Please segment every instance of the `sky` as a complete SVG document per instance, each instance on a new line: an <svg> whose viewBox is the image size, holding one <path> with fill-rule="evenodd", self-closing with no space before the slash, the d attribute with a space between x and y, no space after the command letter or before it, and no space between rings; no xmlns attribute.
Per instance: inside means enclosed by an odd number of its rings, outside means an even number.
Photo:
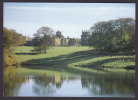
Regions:
<svg viewBox="0 0 138 100"><path fill-rule="evenodd" d="M106 21L121 18L125 18L130 17L135 19L135 3L25 3L5 2L4 5L4 17L3 21L4 23L4 27L6 27L9 29L14 29L19 33L23 34L24 36L28 36L33 37L33 34L37 32L37 30L41 27L49 27L53 29L56 34L57 30L61 31L64 36L65 37L70 36L68 37L75 38L80 38L82 33L82 30L88 30L96 23L102 21Z"/></svg>

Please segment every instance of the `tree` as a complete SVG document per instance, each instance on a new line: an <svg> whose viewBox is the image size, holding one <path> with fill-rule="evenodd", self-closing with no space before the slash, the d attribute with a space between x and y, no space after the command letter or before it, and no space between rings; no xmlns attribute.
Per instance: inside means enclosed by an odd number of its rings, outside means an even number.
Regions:
<svg viewBox="0 0 138 100"><path fill-rule="evenodd" d="M27 40L26 42L25 36L24 36L21 34L16 32L16 30L12 29L9 30L12 32L13 36L13 40L14 46L20 46L26 44Z"/></svg>
<svg viewBox="0 0 138 100"><path fill-rule="evenodd" d="M81 44L81 40L76 38L70 38L70 39L68 43L69 46L80 46Z"/></svg>
<svg viewBox="0 0 138 100"><path fill-rule="evenodd" d="M3 33L4 43L4 49L9 49L13 44L13 35L11 31L4 27L3 31L4 35Z"/></svg>
<svg viewBox="0 0 138 100"><path fill-rule="evenodd" d="M81 40L80 39L76 39L75 43L76 41L76 46L81 46Z"/></svg>
<svg viewBox="0 0 138 100"><path fill-rule="evenodd" d="M54 36L55 38L54 30L49 27L41 27L38 31L37 29L37 33L34 34L33 43L34 41L34 48L36 51L40 51L40 52L44 51L45 54L48 48L49 50L49 47L54 46Z"/></svg>
<svg viewBox="0 0 138 100"><path fill-rule="evenodd" d="M4 28L3 31L4 35L3 33L4 42L3 47L4 45L3 50L3 59L4 57L3 62L4 66L12 65L16 63L16 58L13 52L13 49L12 48L14 44L13 39L13 35L11 31L6 28Z"/></svg>
<svg viewBox="0 0 138 100"><path fill-rule="evenodd" d="M76 43L75 38L71 38L68 43L69 46L71 46L75 45L75 41Z"/></svg>
<svg viewBox="0 0 138 100"><path fill-rule="evenodd" d="M131 34L131 35L129 39L128 47L128 51L131 53L135 53L135 45L136 47L135 38L135 33Z"/></svg>
<svg viewBox="0 0 138 100"><path fill-rule="evenodd" d="M114 20L104 21L96 23L93 27L90 28L91 32L91 35L89 39L89 45L92 46L93 46L98 50L102 52L104 51L107 52L116 52L121 51L125 52L130 51L129 49L130 43L133 49L134 47L134 41L132 41L131 36L133 39L133 34L135 34L135 20L132 18L121 18Z"/></svg>
<svg viewBox="0 0 138 100"><path fill-rule="evenodd" d="M16 31L12 29L8 29L5 27L4 26L3 31L4 35L3 33L4 42L3 47L4 45L3 50L4 62L4 66L6 66L13 65L17 63L17 61L16 57L14 53L13 47L25 44L26 42L26 41L25 37L21 34L17 33Z"/></svg>

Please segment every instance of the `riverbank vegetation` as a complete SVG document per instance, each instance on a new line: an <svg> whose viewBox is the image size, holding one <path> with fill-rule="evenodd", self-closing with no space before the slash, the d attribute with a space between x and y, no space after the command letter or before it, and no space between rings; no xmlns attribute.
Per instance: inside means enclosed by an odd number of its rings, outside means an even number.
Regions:
<svg viewBox="0 0 138 100"><path fill-rule="evenodd" d="M4 63L3 63L5 67L8 66L17 64L17 60L16 56L14 52L14 47L23 45L27 42L26 41L25 37L21 34L17 33L15 30L9 29L8 29L4 27L3 32L4 33L3 36L4 41L3 48L3 55L4 61L3 59Z"/></svg>

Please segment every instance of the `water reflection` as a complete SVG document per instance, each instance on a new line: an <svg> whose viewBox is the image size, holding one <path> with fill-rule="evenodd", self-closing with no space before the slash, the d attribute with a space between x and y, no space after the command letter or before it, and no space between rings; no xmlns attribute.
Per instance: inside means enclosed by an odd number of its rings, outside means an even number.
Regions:
<svg viewBox="0 0 138 100"><path fill-rule="evenodd" d="M37 76L17 76L15 72L10 69L6 69L4 73L4 96L78 96L97 97L101 97L105 96L110 97L134 97L135 95L135 74L134 72L130 72L126 70L123 72L109 72L102 74L101 73L81 74L76 75L68 73L64 74L57 73L49 74L47 73L43 75Z"/></svg>
<svg viewBox="0 0 138 100"><path fill-rule="evenodd" d="M54 80L54 77L49 77L46 75L43 76L34 78L34 83L35 83L33 87L33 92L38 95L43 95L41 96L46 95L53 94L56 90L56 84Z"/></svg>
<svg viewBox="0 0 138 100"><path fill-rule="evenodd" d="M87 90L93 94L104 96L125 96L129 95L130 96L134 96L135 92L135 83L134 74L130 73L128 75L127 71L126 73L113 73L99 74L92 77L86 78L88 79L84 78L87 76L82 76L81 78L82 88L84 88L89 89Z"/></svg>
<svg viewBox="0 0 138 100"><path fill-rule="evenodd" d="M13 67L8 67L10 68L5 68L4 71L4 76L3 80L4 84L3 87L4 85L4 96L17 96L20 88L24 82L25 83L29 81L29 79L28 78L22 77L16 78L16 72Z"/></svg>

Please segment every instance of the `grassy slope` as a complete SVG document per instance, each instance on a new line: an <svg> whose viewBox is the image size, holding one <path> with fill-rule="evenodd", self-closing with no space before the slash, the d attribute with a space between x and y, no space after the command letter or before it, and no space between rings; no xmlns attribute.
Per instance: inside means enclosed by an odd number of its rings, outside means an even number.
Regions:
<svg viewBox="0 0 138 100"><path fill-rule="evenodd" d="M31 47L17 47L15 52L17 53L18 60L22 63L23 63L25 68L19 68L17 71L23 74L38 74L45 73L45 71L49 71L47 72L51 73L54 71L58 72L61 71L64 73L65 72L72 72L79 73L82 71L87 73L88 72L97 72L96 66L108 66L119 67L123 67L135 65L135 61L132 58L134 57L130 56L116 56L118 55L113 56L101 55L91 54L93 53L89 51L89 47L56 47L52 48L47 51L47 54L33 53L30 50L34 49ZM90 67L84 67L86 66L81 67L79 67L83 65L86 65ZM105 69L101 69L103 74L103 70L106 71ZM124 60L122 59L125 58Z"/></svg>
<svg viewBox="0 0 138 100"><path fill-rule="evenodd" d="M29 60L36 59L48 58L55 57L61 55L65 55L70 54L74 52L85 51L85 50L89 50L89 48L87 47L70 47L72 48L68 47L57 47L49 48L51 49L47 50L47 54L43 53L34 53L30 51L34 49L32 47L28 47L24 46L22 47L16 47L15 50L16 55L17 53L17 57L18 57L20 62L24 62Z"/></svg>

